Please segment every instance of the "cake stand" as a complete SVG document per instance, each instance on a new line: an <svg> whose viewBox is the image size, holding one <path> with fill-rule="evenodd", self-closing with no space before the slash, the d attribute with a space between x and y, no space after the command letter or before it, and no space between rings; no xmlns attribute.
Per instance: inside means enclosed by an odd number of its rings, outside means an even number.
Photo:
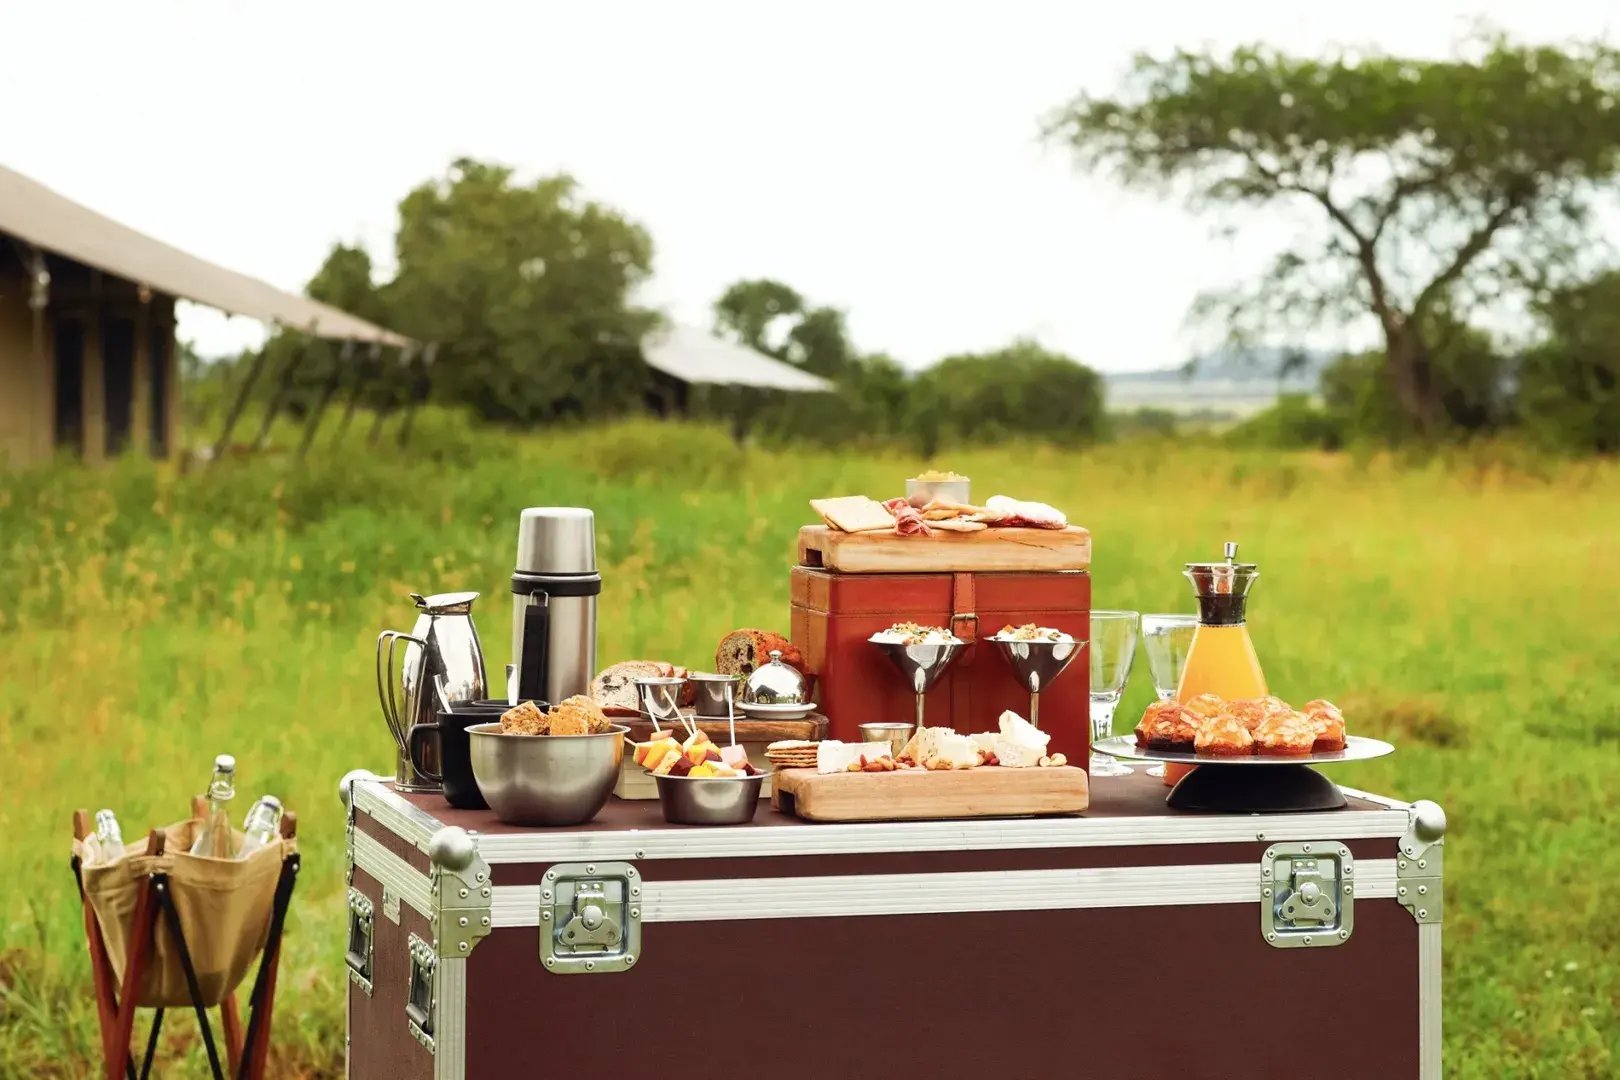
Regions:
<svg viewBox="0 0 1620 1080"><path fill-rule="evenodd" d="M1222 813L1274 813L1336 809L1346 806L1346 798L1338 786L1311 766L1371 759L1393 753L1394 746L1381 740L1348 735L1344 750L1289 757L1259 756L1227 757L1138 747L1134 734L1099 740L1094 749L1117 758L1187 764L1199 766L1177 783L1166 799L1167 805L1180 810Z"/></svg>

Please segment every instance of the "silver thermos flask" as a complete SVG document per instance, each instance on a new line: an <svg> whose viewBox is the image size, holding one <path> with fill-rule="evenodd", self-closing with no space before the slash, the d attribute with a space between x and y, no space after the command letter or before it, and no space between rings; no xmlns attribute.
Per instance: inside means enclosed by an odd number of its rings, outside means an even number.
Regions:
<svg viewBox="0 0 1620 1080"><path fill-rule="evenodd" d="M531 507L521 512L515 572L512 577L513 610L513 652L517 697L555 703L573 695L586 693L595 672L597 602L602 582L596 566L593 511L571 507Z"/></svg>

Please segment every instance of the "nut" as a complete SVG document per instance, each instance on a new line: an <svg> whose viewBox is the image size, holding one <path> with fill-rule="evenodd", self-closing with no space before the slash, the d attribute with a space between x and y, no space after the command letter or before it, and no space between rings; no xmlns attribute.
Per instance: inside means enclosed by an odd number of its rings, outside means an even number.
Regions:
<svg viewBox="0 0 1620 1080"><path fill-rule="evenodd" d="M1065 754L1060 752L1050 756L1050 760L1053 767L1062 767L1068 765L1068 760Z"/></svg>
<svg viewBox="0 0 1620 1080"><path fill-rule="evenodd" d="M1040 759L1038 763L1040 767L1050 767L1053 763L1052 757L1043 755Z"/></svg>

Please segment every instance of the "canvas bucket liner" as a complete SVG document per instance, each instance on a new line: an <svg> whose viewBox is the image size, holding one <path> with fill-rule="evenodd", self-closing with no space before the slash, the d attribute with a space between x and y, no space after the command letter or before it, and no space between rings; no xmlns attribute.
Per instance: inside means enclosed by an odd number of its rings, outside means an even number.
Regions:
<svg viewBox="0 0 1620 1080"><path fill-rule="evenodd" d="M280 838L239 861L189 855L188 850L201 821L189 820L164 827L166 854L148 856L148 839L126 846L124 857L112 862L88 863L82 867L83 886L94 911L120 987L123 983L137 899L150 874L167 874L170 893L198 979L202 1005L216 1006L240 984L266 943L282 862L296 850L296 841ZM180 1007L192 1004L176 940L165 915L157 915L151 959L136 993L136 1004L145 1007ZM73 853L85 860L93 850L75 840ZM234 832L238 844L243 834Z"/></svg>

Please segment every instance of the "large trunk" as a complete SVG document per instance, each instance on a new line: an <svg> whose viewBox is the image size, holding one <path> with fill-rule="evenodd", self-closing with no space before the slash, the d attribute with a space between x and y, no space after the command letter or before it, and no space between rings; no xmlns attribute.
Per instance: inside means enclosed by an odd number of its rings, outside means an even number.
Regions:
<svg viewBox="0 0 1620 1080"><path fill-rule="evenodd" d="M1414 431L1426 439L1436 434L1441 413L1434 386L1431 358L1426 345L1418 331L1408 322L1386 327L1387 372L1397 403Z"/></svg>

